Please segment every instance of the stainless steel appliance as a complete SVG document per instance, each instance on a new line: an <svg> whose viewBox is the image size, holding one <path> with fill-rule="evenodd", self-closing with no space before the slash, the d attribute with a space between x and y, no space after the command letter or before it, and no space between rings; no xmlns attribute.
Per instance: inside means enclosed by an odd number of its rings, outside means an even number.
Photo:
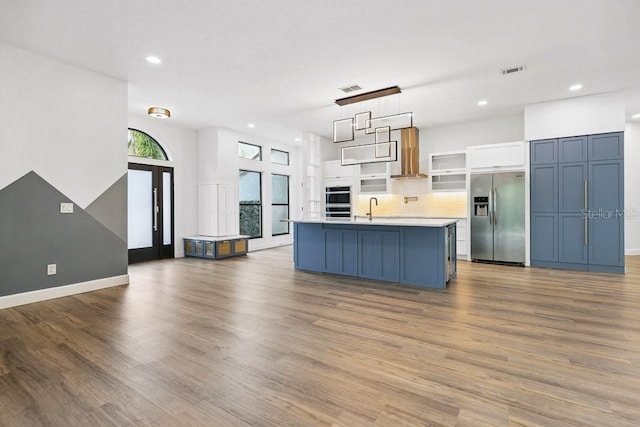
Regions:
<svg viewBox="0 0 640 427"><path fill-rule="evenodd" d="M525 257L525 191L524 172L508 172L510 173L478 174L471 175L471 257L473 261L489 261L524 265Z"/></svg>
<svg viewBox="0 0 640 427"><path fill-rule="evenodd" d="M351 216L351 186L333 186L325 188L325 218L330 219L349 219Z"/></svg>

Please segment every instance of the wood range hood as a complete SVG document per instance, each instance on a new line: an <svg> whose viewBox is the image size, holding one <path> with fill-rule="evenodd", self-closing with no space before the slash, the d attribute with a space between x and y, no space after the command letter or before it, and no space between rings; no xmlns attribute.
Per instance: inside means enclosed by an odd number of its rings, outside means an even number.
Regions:
<svg viewBox="0 0 640 427"><path fill-rule="evenodd" d="M391 178L400 179L415 179L428 178L428 175L419 172L419 129L415 127L411 127L409 128L401 129L401 145L400 150L401 173L398 175L392 175Z"/></svg>

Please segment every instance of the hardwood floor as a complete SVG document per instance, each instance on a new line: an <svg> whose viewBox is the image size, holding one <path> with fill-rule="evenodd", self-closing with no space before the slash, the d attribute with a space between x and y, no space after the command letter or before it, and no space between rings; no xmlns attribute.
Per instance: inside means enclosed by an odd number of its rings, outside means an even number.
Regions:
<svg viewBox="0 0 640 427"><path fill-rule="evenodd" d="M628 257L626 276L491 265L460 262L458 275L444 292L293 270L290 246L225 260L176 259L129 266L132 284L0 311L0 426L96 426L109 425L180 426L307 426L404 426L637 426L640 422L640 257Z"/></svg>

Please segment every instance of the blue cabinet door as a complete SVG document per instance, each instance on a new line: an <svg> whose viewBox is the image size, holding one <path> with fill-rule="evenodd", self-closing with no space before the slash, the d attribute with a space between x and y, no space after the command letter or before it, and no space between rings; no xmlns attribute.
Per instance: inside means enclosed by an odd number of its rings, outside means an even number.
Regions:
<svg viewBox="0 0 640 427"><path fill-rule="evenodd" d="M558 164L545 164L543 165L532 165L530 173L531 209L532 212L557 212L558 208Z"/></svg>
<svg viewBox="0 0 640 427"><path fill-rule="evenodd" d="M589 219L588 236L590 269L594 271L605 271L624 272L624 169L623 160L601 160L589 162L589 208L588 213Z"/></svg>
<svg viewBox="0 0 640 427"><path fill-rule="evenodd" d="M324 233L324 271L328 273L357 276L357 231L341 229L325 228Z"/></svg>
<svg viewBox="0 0 640 427"><path fill-rule="evenodd" d="M603 216L589 219L588 238L589 246L589 270L594 271L624 273L624 215L614 215L611 217Z"/></svg>
<svg viewBox="0 0 640 427"><path fill-rule="evenodd" d="M582 264L586 264L589 262L588 253L588 243L586 239L587 231L587 218L586 214L580 213L559 213L559 262L563 263Z"/></svg>
<svg viewBox="0 0 640 427"><path fill-rule="evenodd" d="M558 200L558 208L559 212L570 212L577 213L587 209L586 203L587 201L587 190L588 186L587 182L588 176L587 162L575 162L573 163L560 163L558 166L559 184Z"/></svg>
<svg viewBox="0 0 640 427"><path fill-rule="evenodd" d="M592 135L588 137L588 150L589 160L601 160L624 159L624 136L623 132L616 132L614 133Z"/></svg>
<svg viewBox="0 0 640 427"><path fill-rule="evenodd" d="M589 162L589 172L588 205L589 211L593 212L623 210L624 206L624 173L622 160L603 160L597 161Z"/></svg>
<svg viewBox="0 0 640 427"><path fill-rule="evenodd" d="M558 213L545 213L531 212L531 255L532 265L536 265L535 261L554 262L558 261Z"/></svg>
<svg viewBox="0 0 640 427"><path fill-rule="evenodd" d="M576 137L559 138L558 143L558 162L580 162L588 160L588 149L587 136L578 136Z"/></svg>
<svg viewBox="0 0 640 427"><path fill-rule="evenodd" d="M446 288L446 273L447 261L444 249L445 230L441 228L430 228L404 227L402 231L401 246L401 272L400 283L442 289Z"/></svg>
<svg viewBox="0 0 640 427"><path fill-rule="evenodd" d="M322 224L296 223L294 227L294 260L295 268L298 269L320 272L324 272L324 234Z"/></svg>
<svg viewBox="0 0 640 427"><path fill-rule="evenodd" d="M532 165L554 163L558 162L558 154L557 139L548 139L544 140L530 141L530 164Z"/></svg>
<svg viewBox="0 0 640 427"><path fill-rule="evenodd" d="M386 281L399 282L400 273L399 272L399 231L394 231L358 230L358 276L360 277Z"/></svg>

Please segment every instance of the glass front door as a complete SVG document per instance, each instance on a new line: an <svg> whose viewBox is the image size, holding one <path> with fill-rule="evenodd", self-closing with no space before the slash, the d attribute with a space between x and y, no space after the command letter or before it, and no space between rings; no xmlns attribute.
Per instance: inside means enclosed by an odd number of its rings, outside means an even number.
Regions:
<svg viewBox="0 0 640 427"><path fill-rule="evenodd" d="M173 209L173 168L130 163L128 171L128 241L129 263L174 257Z"/></svg>

